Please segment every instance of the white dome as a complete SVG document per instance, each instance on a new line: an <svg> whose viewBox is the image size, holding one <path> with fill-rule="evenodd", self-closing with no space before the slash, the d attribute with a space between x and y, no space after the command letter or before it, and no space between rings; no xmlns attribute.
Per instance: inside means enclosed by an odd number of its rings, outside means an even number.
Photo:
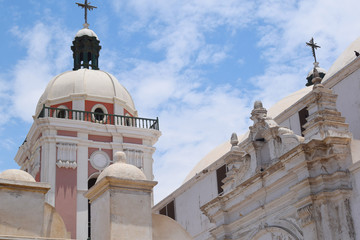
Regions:
<svg viewBox="0 0 360 240"><path fill-rule="evenodd" d="M32 182L36 182L34 178L28 173L22 170L16 169L9 169L0 173L0 178L2 179L18 181Z"/></svg>
<svg viewBox="0 0 360 240"><path fill-rule="evenodd" d="M77 37L86 36L84 35L91 37L96 37L97 40L99 40L95 32L90 29L86 28L82 28L84 29L79 30L75 36L76 37Z"/></svg>
<svg viewBox="0 0 360 240"><path fill-rule="evenodd" d="M93 70L84 68L74 71L68 71L58 75L49 82L43 94L38 102L36 110L36 117L42 109L44 103L47 105L49 101L53 101L59 99L70 98L71 96L84 95L87 97L95 97L105 99L112 102L116 99L121 101L132 111L136 111L134 103L129 93L119 82L114 76L106 72L99 70Z"/></svg>
<svg viewBox="0 0 360 240"><path fill-rule="evenodd" d="M184 183L188 181L203 170L204 169L208 167L217 160L224 155L229 151L230 151L231 147L230 141L227 141L223 143L216 147L211 151L195 165L195 166L188 174L183 182ZM238 137L240 143L241 142L243 141L248 137L249 133L250 132L246 132L246 133Z"/></svg>
<svg viewBox="0 0 360 240"><path fill-rule="evenodd" d="M98 182L102 179L107 176L110 177L114 177L122 179L133 180L146 180L146 176L144 174L140 169L133 165L119 162L118 162L109 166L102 171L98 178L96 182Z"/></svg>
<svg viewBox="0 0 360 240"><path fill-rule="evenodd" d="M167 239L176 240L191 240L193 239L189 234L179 223L167 216L162 215L158 214L152 214L152 232L153 240L169 240Z"/></svg>
<svg viewBox="0 0 360 240"><path fill-rule="evenodd" d="M323 82L325 81L334 75L340 70L350 63L351 62L356 59L356 56L354 51L356 51L360 52L360 37L355 40L355 41L351 43L347 49L341 54L329 69L323 80Z"/></svg>
<svg viewBox="0 0 360 240"><path fill-rule="evenodd" d="M292 93L289 95L280 100L276 103L268 110L267 115L268 116L274 118L276 117L287 109L298 101L312 90L313 86L309 86Z"/></svg>

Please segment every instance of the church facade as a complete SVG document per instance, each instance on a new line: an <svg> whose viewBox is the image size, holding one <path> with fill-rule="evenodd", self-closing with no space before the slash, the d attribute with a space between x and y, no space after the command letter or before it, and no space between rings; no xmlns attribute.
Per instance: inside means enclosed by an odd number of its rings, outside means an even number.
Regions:
<svg viewBox="0 0 360 240"><path fill-rule="evenodd" d="M21 170L8 170L0 173L0 239L55 239L184 240L188 239L205 240L255 239L260 240L360 239L360 74L360 60L353 52L360 49L360 38L350 45L327 72L319 67L315 57L314 67L307 77L307 87L296 92L283 99L268 110L258 100L249 116L253 122L248 132L241 135L232 134L230 140L210 152L189 174L181 187L153 207L153 188L156 184L153 174L153 160L154 146L161 134L158 118L140 118L131 96L115 77L99 68L100 42L96 34L90 30L85 18L85 25L75 36L72 47L74 64L73 70L59 74L50 81L39 101L35 112L33 125L14 159L21 166ZM85 10L95 8L86 2L81 5Z"/></svg>
<svg viewBox="0 0 360 240"><path fill-rule="evenodd" d="M315 61L314 68L309 74L307 87L296 92L283 99L267 111L260 101L256 101L249 117L254 121L248 132L238 136L234 133L229 141L217 147L201 160L189 174L182 185L154 207L154 211L168 215L178 221L196 240L215 239L253 239L260 240L284 239L288 240L317 239L360 239L360 214L359 209L360 171L360 128L359 124L360 114L360 60L353 51L360 48L360 38L352 43L334 63L327 73Z"/></svg>

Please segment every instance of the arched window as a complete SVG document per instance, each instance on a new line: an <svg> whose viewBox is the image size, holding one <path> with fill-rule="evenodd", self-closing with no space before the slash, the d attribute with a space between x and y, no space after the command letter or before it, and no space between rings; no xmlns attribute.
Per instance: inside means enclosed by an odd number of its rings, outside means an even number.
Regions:
<svg viewBox="0 0 360 240"><path fill-rule="evenodd" d="M88 201L88 239L92 238L91 237L91 205L89 199ZM97 178L90 178L88 181L88 189L89 189L93 186L95 185Z"/></svg>
<svg viewBox="0 0 360 240"><path fill-rule="evenodd" d="M97 121L102 121L104 118L104 111L100 108L96 108L94 112L95 112L94 117Z"/></svg>
<svg viewBox="0 0 360 240"><path fill-rule="evenodd" d="M95 122L102 123L106 123L107 119L107 110L105 106L101 104L97 104L92 107L91 112L93 112L92 116L92 120Z"/></svg>
<svg viewBox="0 0 360 240"><path fill-rule="evenodd" d="M59 110L57 114L57 118L66 118L66 113L64 109L60 109L62 110Z"/></svg>
<svg viewBox="0 0 360 240"><path fill-rule="evenodd" d="M126 126L133 126L133 119L132 119L130 114L128 113L126 113L125 116L125 123L124 121L125 125Z"/></svg>
<svg viewBox="0 0 360 240"><path fill-rule="evenodd" d="M68 118L68 110L67 112L68 108L66 106L62 105L60 106L58 106L56 110L53 110L53 117L60 118Z"/></svg>

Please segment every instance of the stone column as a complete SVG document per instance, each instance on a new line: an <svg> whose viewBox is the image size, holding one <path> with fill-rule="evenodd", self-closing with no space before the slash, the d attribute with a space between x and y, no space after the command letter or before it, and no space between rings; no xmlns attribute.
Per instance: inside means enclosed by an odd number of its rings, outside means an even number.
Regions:
<svg viewBox="0 0 360 240"><path fill-rule="evenodd" d="M41 159L41 181L44 182L50 183L51 187L49 191L46 195L46 200L50 205L55 206L55 198L56 176L56 157L57 159L56 152L56 142L54 138L56 134L56 130L46 130L43 134L46 140L44 142L42 146Z"/></svg>

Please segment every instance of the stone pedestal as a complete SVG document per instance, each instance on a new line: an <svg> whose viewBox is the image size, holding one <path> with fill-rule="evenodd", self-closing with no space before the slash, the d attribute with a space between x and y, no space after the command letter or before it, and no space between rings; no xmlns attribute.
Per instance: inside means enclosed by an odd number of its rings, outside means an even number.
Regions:
<svg viewBox="0 0 360 240"><path fill-rule="evenodd" d="M91 218L91 240L106 240L110 239L123 240L136 240L134 239L148 240L152 240L152 226L151 203L151 197L152 189L157 183L153 181L127 179L123 179L115 177L105 176L88 191L85 196L90 199L91 205L91 214L97 218Z"/></svg>

